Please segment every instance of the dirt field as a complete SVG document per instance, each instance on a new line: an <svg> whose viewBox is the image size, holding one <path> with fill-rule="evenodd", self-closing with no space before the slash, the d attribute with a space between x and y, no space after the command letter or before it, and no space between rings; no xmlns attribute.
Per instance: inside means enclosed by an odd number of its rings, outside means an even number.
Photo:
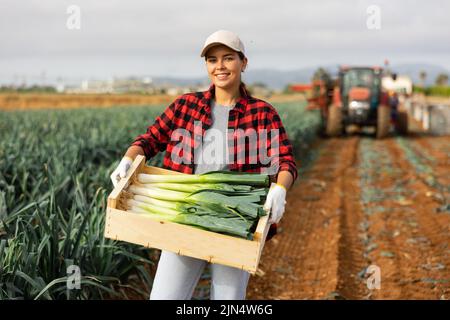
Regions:
<svg viewBox="0 0 450 320"><path fill-rule="evenodd" d="M176 99L176 96L166 95L150 95L116 94L37 94L30 93L26 94L0 94L0 110L10 111L17 110L55 109L67 109L91 107L131 106L142 105L150 105L169 104ZM265 97L255 96L264 100L274 102L287 102L303 100L304 94L275 94Z"/></svg>
<svg viewBox="0 0 450 320"><path fill-rule="evenodd" d="M120 105L137 105L160 104L168 103L175 98L167 95L147 95L116 94L112 95L104 94L36 94L30 93L28 94L0 94L0 110L12 111L13 110L25 110L48 109L69 109L85 107L108 107Z"/></svg>
<svg viewBox="0 0 450 320"><path fill-rule="evenodd" d="M352 135L345 138L322 140L318 143L315 162L307 169L300 168L301 178L289 192L286 213L280 225L281 233L266 244L258 274L250 279L247 299L450 299L450 137L430 137L416 130L407 137L393 137L383 140L376 140L368 136ZM365 269L372 265L380 267L381 289L368 289L367 280L370 275Z"/></svg>

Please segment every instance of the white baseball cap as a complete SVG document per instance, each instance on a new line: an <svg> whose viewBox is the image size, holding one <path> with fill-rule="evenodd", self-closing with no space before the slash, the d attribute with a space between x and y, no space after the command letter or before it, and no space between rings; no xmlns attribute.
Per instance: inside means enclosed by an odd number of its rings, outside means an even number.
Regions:
<svg viewBox="0 0 450 320"><path fill-rule="evenodd" d="M205 42L201 53L201 57L204 57L207 51L213 46L222 44L230 48L235 51L240 52L245 55L245 51L244 46L242 42L238 36L234 33L230 31L224 30L220 30L215 32L208 37Z"/></svg>

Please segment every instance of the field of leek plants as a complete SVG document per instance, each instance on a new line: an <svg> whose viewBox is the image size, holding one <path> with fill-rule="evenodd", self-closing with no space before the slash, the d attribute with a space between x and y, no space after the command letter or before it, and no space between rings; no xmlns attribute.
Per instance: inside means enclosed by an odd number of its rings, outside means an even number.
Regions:
<svg viewBox="0 0 450 320"><path fill-rule="evenodd" d="M146 127L164 110L163 106L145 107L121 107L105 109L46 110L19 112L0 112L0 299L94 299L127 298L126 293L133 292L147 299L149 293L145 288L151 288L152 278L145 263L152 264L150 250L134 245L105 239L103 236L107 194L113 189L109 177L129 144L135 136L145 131ZM306 159L305 152L314 138L319 121L317 112L305 112L303 103L274 104L281 116L300 161ZM139 288L130 286L130 277L145 284ZM152 165L161 165L162 154L148 162Z"/></svg>

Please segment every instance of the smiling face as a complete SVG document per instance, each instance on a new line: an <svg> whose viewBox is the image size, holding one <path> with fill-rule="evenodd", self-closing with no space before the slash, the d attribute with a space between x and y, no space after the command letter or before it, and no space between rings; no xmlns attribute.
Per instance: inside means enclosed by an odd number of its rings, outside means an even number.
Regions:
<svg viewBox="0 0 450 320"><path fill-rule="evenodd" d="M237 52L224 45L217 45L208 50L206 54L206 64L208 75L211 80L216 87L228 90L238 87L241 81L241 73L245 68L247 64L247 58L245 57L241 58Z"/></svg>

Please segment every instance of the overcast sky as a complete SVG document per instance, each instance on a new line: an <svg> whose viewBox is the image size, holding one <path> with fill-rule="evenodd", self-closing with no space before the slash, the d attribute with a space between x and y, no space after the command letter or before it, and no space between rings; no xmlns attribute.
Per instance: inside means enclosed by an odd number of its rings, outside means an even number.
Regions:
<svg viewBox="0 0 450 320"><path fill-rule="evenodd" d="M205 75L204 61L198 55L207 36L218 29L227 29L238 33L246 46L250 69L269 68L287 70L311 66L343 63L352 64L382 64L387 57L392 65L408 63L426 63L440 65L450 70L450 1L442 0L396 0L371 1L359 0L294 1L230 0L223 1L177 0L151 1L135 0L0 0L0 81L4 82L26 76L29 81L40 77L55 78L59 76L66 78L104 78L134 75L193 77ZM78 5L81 11L81 30L70 30L65 26L69 15L66 11L69 5ZM380 7L380 30L368 29L366 22L370 16L366 10L371 4Z"/></svg>

